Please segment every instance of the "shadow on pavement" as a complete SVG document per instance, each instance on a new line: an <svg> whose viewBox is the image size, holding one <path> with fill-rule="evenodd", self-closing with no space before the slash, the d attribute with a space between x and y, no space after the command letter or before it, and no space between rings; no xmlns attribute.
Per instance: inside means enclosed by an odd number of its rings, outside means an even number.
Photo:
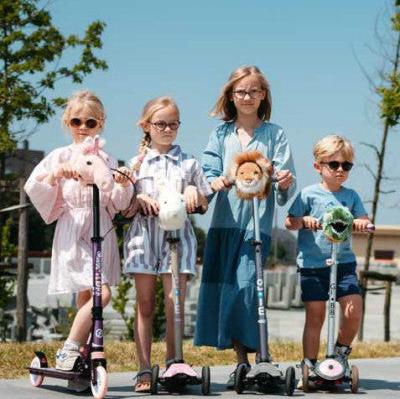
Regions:
<svg viewBox="0 0 400 399"><path fill-rule="evenodd" d="M400 391L400 380L398 381L390 381L378 379L361 379L360 383L360 387L364 390L383 390Z"/></svg>

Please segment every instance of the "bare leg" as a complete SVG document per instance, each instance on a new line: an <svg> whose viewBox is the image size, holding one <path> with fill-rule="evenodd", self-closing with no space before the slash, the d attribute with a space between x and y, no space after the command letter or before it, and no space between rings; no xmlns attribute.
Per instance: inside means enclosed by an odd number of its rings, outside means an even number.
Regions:
<svg viewBox="0 0 400 399"><path fill-rule="evenodd" d="M343 345L350 346L354 339L358 331L360 325L362 312L362 296L355 294L353 295L348 295L340 298L338 301L341 307L342 315L339 330L338 338L338 342Z"/></svg>
<svg viewBox="0 0 400 399"><path fill-rule="evenodd" d="M167 324L166 333L166 344L167 350L166 357L166 361L170 360L175 358L175 352L174 329L174 305L172 287L172 275L168 273L164 273L162 276L163 287L164 291L165 305L165 311ZM182 322L181 324L182 332L184 327L184 308L186 292L187 278L187 274L180 274L180 298L181 320Z"/></svg>
<svg viewBox="0 0 400 399"><path fill-rule="evenodd" d="M77 342L81 344L85 344L87 340L90 333L92 327L91 316L91 312L93 303L91 291L89 290L79 292L77 300L78 311L73 322L68 338L68 340ZM111 298L111 292L109 287L106 283L102 287L102 297L103 307L105 307L109 302Z"/></svg>
<svg viewBox="0 0 400 399"><path fill-rule="evenodd" d="M245 346L237 340L233 339L233 344L234 350L236 354L237 358L237 363L249 363L248 356L248 354Z"/></svg>
<svg viewBox="0 0 400 399"><path fill-rule="evenodd" d="M324 322L325 317L326 301L305 301L305 324L303 334L303 354L304 358L313 359L317 359L318 355L320 339L320 335L322 327Z"/></svg>
<svg viewBox="0 0 400 399"><path fill-rule="evenodd" d="M157 275L139 274L140 273L134 275L136 292L136 312L134 326L134 334L140 369L151 368L152 325L155 307L155 291Z"/></svg>

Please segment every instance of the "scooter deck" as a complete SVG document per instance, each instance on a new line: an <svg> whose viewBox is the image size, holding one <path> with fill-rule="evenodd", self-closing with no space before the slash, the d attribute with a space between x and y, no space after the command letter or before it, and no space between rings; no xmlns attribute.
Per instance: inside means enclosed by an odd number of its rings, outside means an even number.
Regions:
<svg viewBox="0 0 400 399"><path fill-rule="evenodd" d="M80 380L90 380L90 376L89 372L86 378L81 372L75 371L67 371L61 370L54 368L42 368L28 367L27 369L28 369L30 374L41 375L48 377L58 378L61 379L77 381Z"/></svg>
<svg viewBox="0 0 400 399"><path fill-rule="evenodd" d="M267 362L263 362L252 366L248 373L246 375L243 380L244 387L243 388L247 390L252 390L267 391L276 390L278 386L286 382L282 373L274 364Z"/></svg>

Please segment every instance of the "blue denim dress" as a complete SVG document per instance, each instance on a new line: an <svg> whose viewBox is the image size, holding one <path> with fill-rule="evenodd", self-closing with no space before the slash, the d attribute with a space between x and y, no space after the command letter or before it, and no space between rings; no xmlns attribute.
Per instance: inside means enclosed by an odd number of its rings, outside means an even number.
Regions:
<svg viewBox="0 0 400 399"><path fill-rule="evenodd" d="M210 228L207 237L199 298L195 338L194 345L206 345L221 349L232 348L232 338L253 350L257 350L259 346L259 337L257 319L257 304L254 253L254 248L251 244L254 237L252 202L240 200L237 196L235 186L229 192L221 191L216 194L216 202ZM233 157L241 151L259 150L274 163L275 171L288 169L295 175L291 152L282 128L272 123L264 122L254 131L254 136L247 146L243 149L238 138L234 121L221 124L212 133L202 158L203 170L209 182L213 181L216 177L227 174ZM283 206L295 191L295 182L286 192L280 192L274 184L269 197L259 202L259 215L262 244L262 258L265 263L270 247L272 225L275 202Z"/></svg>

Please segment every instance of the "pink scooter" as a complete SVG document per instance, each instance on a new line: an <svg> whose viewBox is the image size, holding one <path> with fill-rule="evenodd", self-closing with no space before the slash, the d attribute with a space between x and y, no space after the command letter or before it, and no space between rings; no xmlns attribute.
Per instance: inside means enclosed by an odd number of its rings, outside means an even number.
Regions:
<svg viewBox="0 0 400 399"><path fill-rule="evenodd" d="M179 265L178 251L177 247L180 240L178 231L176 230L168 233L169 236L167 240L170 246L171 256L171 268L173 280L174 306L174 328L175 350L175 358L161 376L159 376L159 365L152 366L151 390L151 394L154 395L158 393L158 384L161 384L168 392L179 392L183 390L186 385L201 385L201 391L203 395L210 395L210 366L203 366L200 377L192 366L184 362L183 357L180 300Z"/></svg>

